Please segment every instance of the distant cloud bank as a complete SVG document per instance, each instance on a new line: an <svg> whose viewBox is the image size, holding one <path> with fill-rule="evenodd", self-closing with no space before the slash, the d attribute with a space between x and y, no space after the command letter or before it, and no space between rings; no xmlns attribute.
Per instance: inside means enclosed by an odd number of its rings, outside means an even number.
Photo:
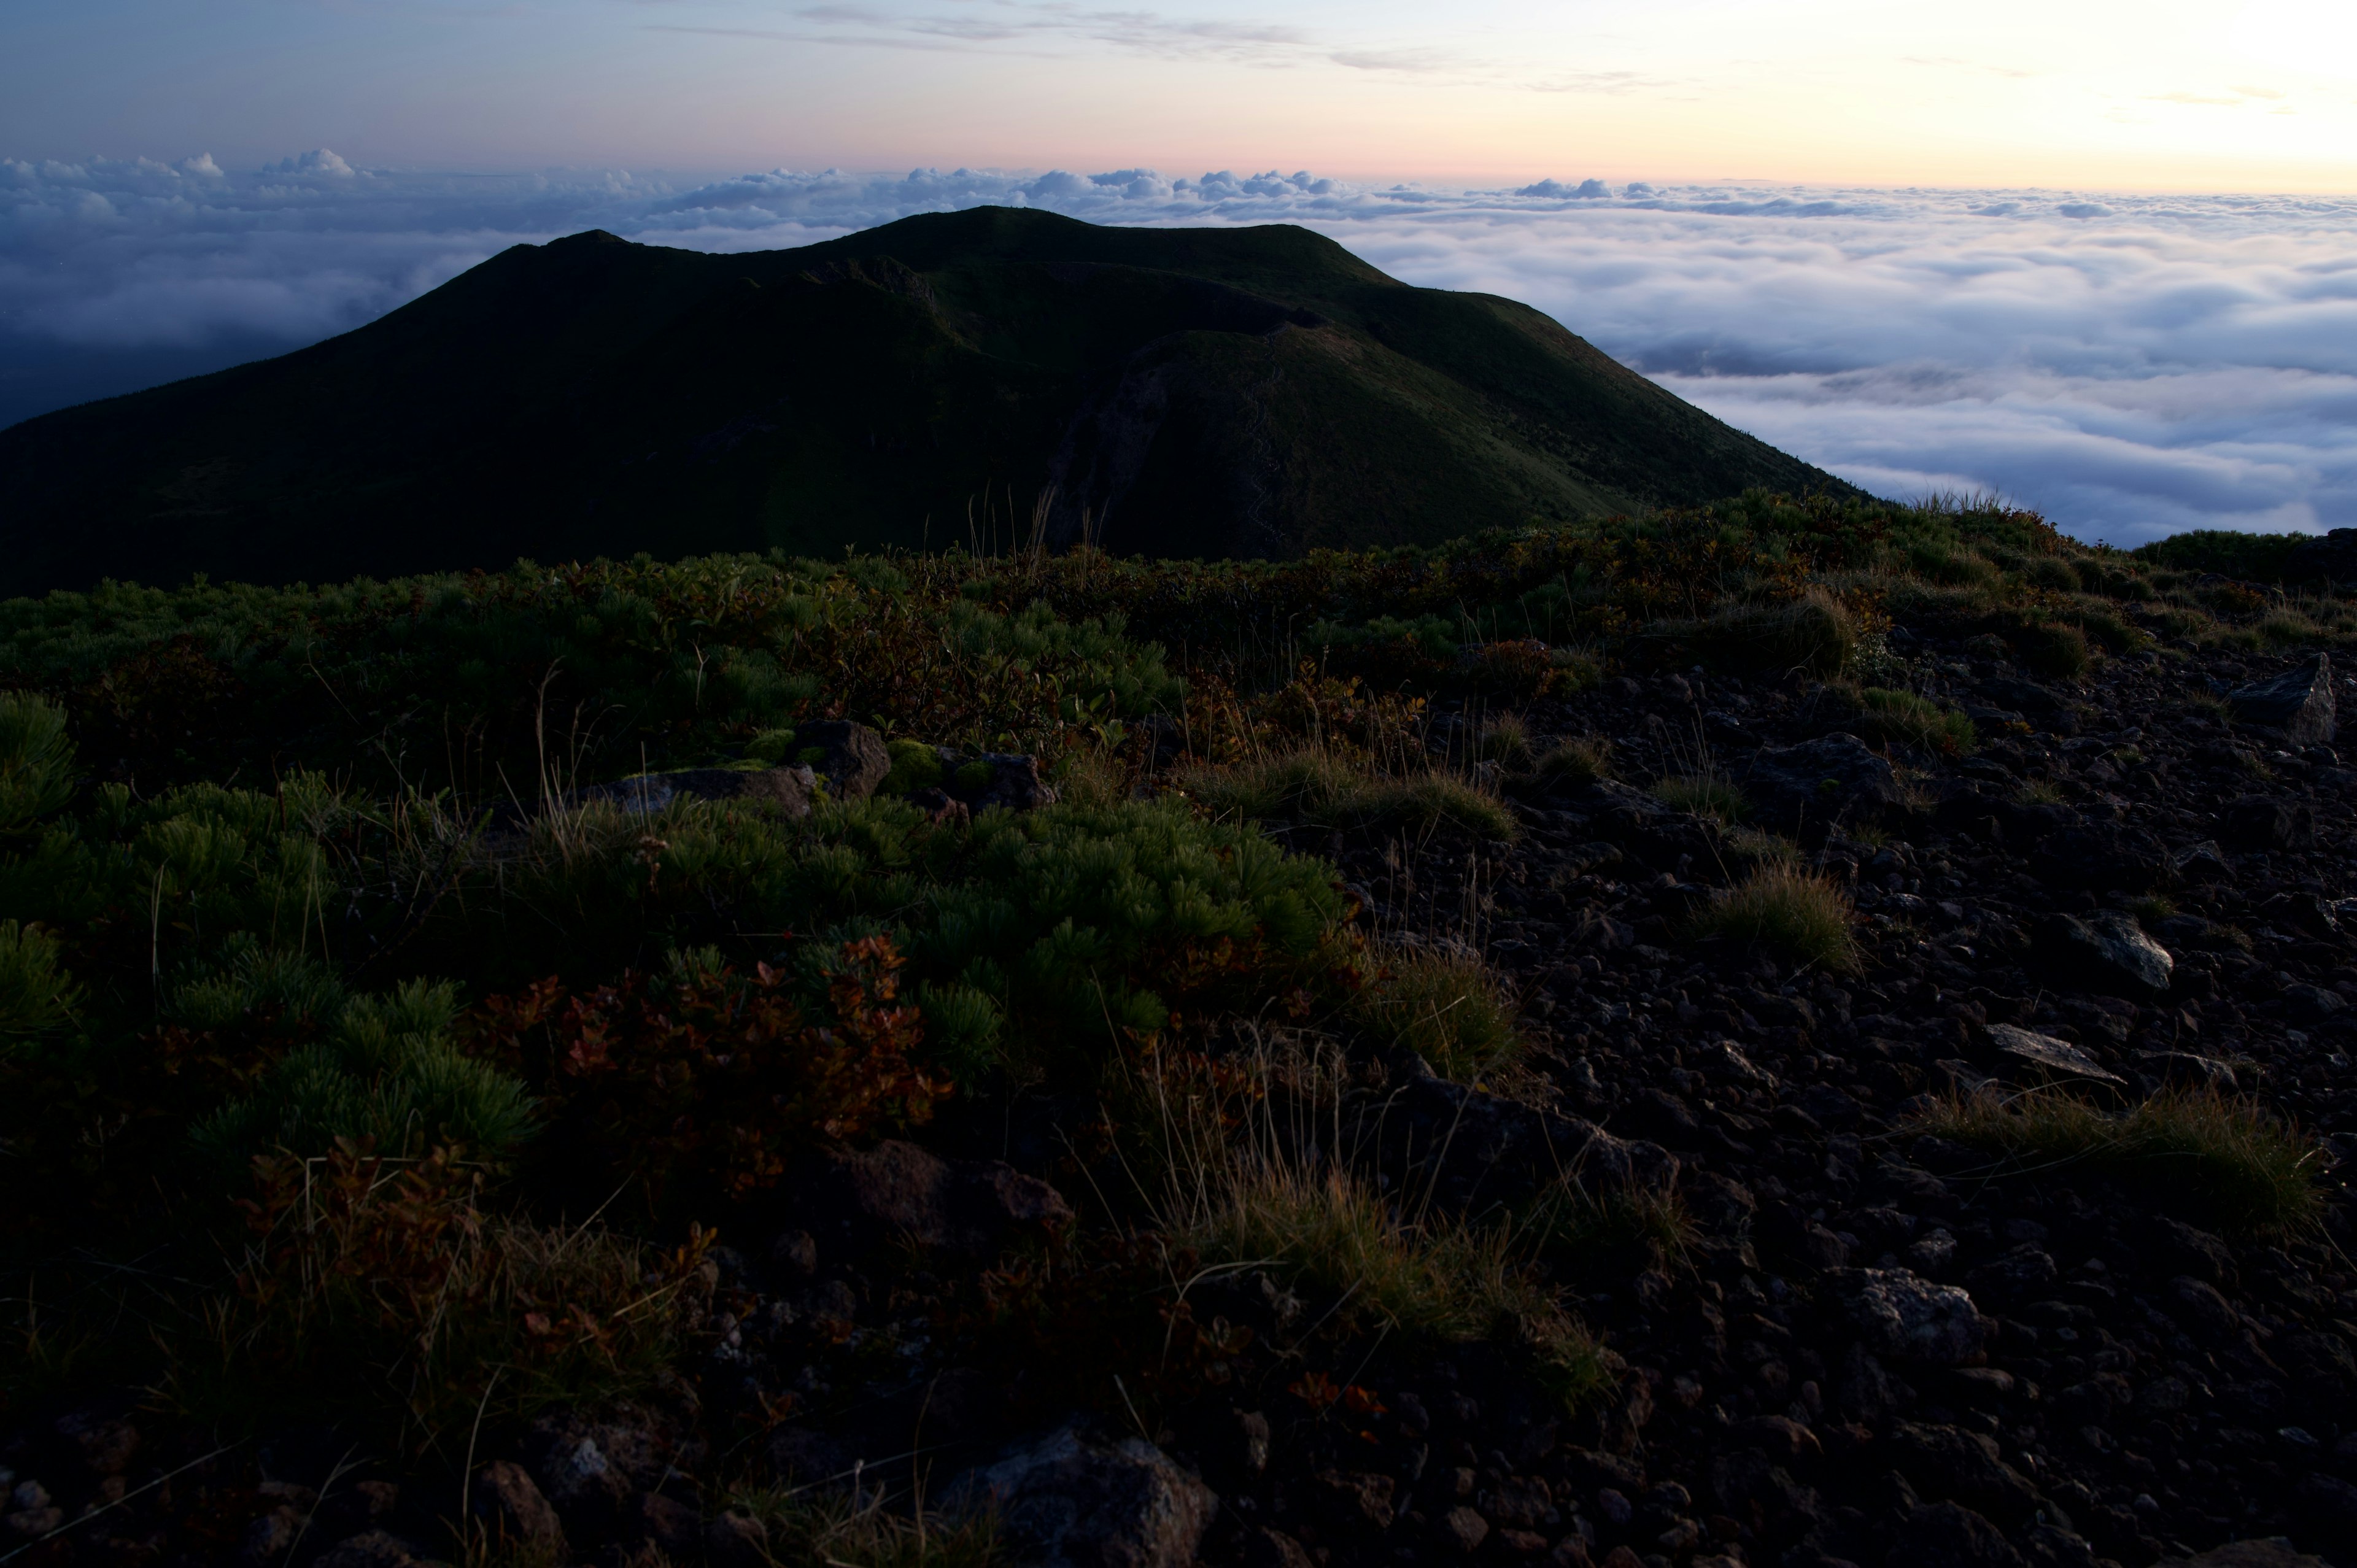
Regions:
<svg viewBox="0 0 2357 1568"><path fill-rule="evenodd" d="M985 204L1029 205L1109 223L1304 223L1405 280L1522 298L1717 415L1882 494L1991 489L2045 511L2079 536L2128 545L2192 526L2299 530L2357 525L2357 200L2030 191L1775 189L1606 182L1568 170L1495 191L1352 184L1297 171L1173 177L1142 167L1088 174L920 169L901 177L781 170L702 181L618 173L472 176L365 169L322 147L247 171L211 159L0 163L0 422L290 349L366 322L510 245L597 226L645 242L725 252L800 245L911 214Z"/></svg>

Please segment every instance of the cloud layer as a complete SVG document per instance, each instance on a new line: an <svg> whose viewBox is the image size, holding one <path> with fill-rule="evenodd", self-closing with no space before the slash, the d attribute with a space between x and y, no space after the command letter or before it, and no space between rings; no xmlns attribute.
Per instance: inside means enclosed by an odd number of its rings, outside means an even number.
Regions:
<svg viewBox="0 0 2357 1568"><path fill-rule="evenodd" d="M605 173L484 177L364 170L322 147L250 171L224 171L211 159L0 163L0 421L294 347L369 321L505 246L596 226L651 242L728 251L798 245L916 213L988 203L1038 206L1101 222L1306 223L1407 281L1523 298L1712 413L1877 491L1993 490L2044 510L2079 535L2128 544L2192 526L2305 530L2357 525L2357 200L1605 185L1569 170L1488 192L1347 184L1301 172L1172 178L1143 167L1089 174L922 169L899 177L780 171L701 181Z"/></svg>

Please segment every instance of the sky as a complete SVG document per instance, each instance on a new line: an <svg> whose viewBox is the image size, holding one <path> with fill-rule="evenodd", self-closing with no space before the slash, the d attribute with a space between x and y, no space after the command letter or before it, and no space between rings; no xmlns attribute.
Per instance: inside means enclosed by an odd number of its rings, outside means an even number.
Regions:
<svg viewBox="0 0 2357 1568"><path fill-rule="evenodd" d="M362 324L506 246L592 227L705 250L793 246L915 212L996 201L1044 206L1102 222L1305 222L1407 281L1523 298L1717 414L1885 495L1992 491L2044 510L2079 535L2127 544L2195 525L2302 530L2357 525L2357 6L2341 0L1980 0L1971 8L1888 0L1458 0L1181 4L1159 10L1007 0L801 5L719 0L16 0L0 10L0 422L279 351Z"/></svg>

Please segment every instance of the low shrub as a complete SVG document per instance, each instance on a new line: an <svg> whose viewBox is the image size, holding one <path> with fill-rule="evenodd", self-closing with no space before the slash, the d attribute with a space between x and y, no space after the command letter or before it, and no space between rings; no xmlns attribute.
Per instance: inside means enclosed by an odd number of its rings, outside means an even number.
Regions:
<svg viewBox="0 0 2357 1568"><path fill-rule="evenodd" d="M2074 680L2085 671L2093 659L2086 636L2078 627L2057 622L2026 625L2007 633L2007 639L2021 661L2032 671L2052 677Z"/></svg>
<svg viewBox="0 0 2357 1568"><path fill-rule="evenodd" d="M1854 912L1847 893L1830 878L1790 864L1770 862L1757 866L1738 884L1724 891L1688 917L1687 935L1756 942L1795 961L1842 972L1856 972L1862 961L1854 929Z"/></svg>
<svg viewBox="0 0 2357 1568"><path fill-rule="evenodd" d="M1475 956L1406 948L1387 954L1373 977L1351 1002L1354 1017L1377 1039L1413 1050L1443 1077L1469 1083L1512 1063L1524 1046L1497 978Z"/></svg>
<svg viewBox="0 0 2357 1568"><path fill-rule="evenodd" d="M2204 1090L2171 1090L2113 1112L2057 1088L2003 1097L1989 1093L1946 1099L1921 1120L1927 1132L1998 1155L2003 1169L2034 1174L2069 1165L2120 1180L2220 1223L2280 1236L2312 1233L2323 1221L2322 1151L2314 1140L2254 1101Z"/></svg>
<svg viewBox="0 0 2357 1568"><path fill-rule="evenodd" d="M20 692L0 693L0 834L18 834L67 806L77 788L73 768L74 747L67 734L67 715L61 708L39 695Z"/></svg>
<svg viewBox="0 0 2357 1568"><path fill-rule="evenodd" d="M7 1050L11 1042L52 1032L69 1024L79 998L79 988L62 966L59 944L54 935L37 925L0 919L0 1053Z"/></svg>
<svg viewBox="0 0 2357 1568"><path fill-rule="evenodd" d="M301 1413L392 1424L399 1439L420 1450L492 1412L502 1421L560 1402L593 1402L640 1394L683 1349L693 1294L702 1286L702 1237L666 1256L595 1228L547 1229L486 1213L479 1206L484 1172L441 1150L417 1161L392 1161L347 1142L317 1160L264 1156L254 1163L254 1196L244 1203L250 1236L234 1276L235 1295L211 1314L209 1344L178 1346L168 1393L186 1409L231 1419Z"/></svg>
<svg viewBox="0 0 2357 1568"><path fill-rule="evenodd" d="M1839 674L1858 652L1862 636L1856 616L1841 601L1821 588L1812 588L1787 603L1733 606L1682 631L1711 664L1737 671L1800 671L1828 678Z"/></svg>

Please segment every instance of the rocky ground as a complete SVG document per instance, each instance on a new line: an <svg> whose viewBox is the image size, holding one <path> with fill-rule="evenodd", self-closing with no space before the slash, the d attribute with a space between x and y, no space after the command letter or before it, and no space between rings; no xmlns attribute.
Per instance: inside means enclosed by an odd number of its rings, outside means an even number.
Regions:
<svg viewBox="0 0 2357 1568"><path fill-rule="evenodd" d="M1966 646L1907 647L1984 736L1970 757L1877 756L1844 736L1844 707L1810 682L1674 674L1622 680L1525 715L1538 736L1609 736L1619 783L1512 787L1517 842L1302 833L1300 846L1333 855L1382 931L1478 944L1517 983L1533 1047L1523 1070L1476 1090L1424 1078L1408 1059L1373 1066L1348 1111L1378 1163L1396 1159L1451 1207L1513 1200L1568 1168L1681 1198L1695 1230L1683 1254L1566 1278L1625 1371L1610 1399L1573 1418L1501 1347L1320 1335L1319 1308L1264 1271L1227 1271L1145 1311L1162 1382L1071 1391L1125 1364L1074 1338L1137 1300L1119 1257L1067 1265L1062 1295L1003 1251L1066 1221L1106 1155L1085 1146L1082 1109L1036 1096L808 1172L799 1211L712 1254L706 1349L662 1401L617 1412L551 1416L494 1453L437 1456L447 1481L404 1483L311 1432L225 1456L124 1407L75 1410L6 1437L0 1464L19 1539L102 1509L22 1562L385 1564L418 1561L463 1511L549 1562L791 1561L776 1520L726 1507L727 1488L817 1481L997 1496L1009 1530L1071 1564L1528 1562L1619 1568L1914 1568L2357 1561L2357 1280L2339 1172L2320 1235L2220 1234L2170 1202L2063 1167L2020 1175L1919 1127L1935 1094L2075 1077L2132 1097L2190 1082L2255 1096L2321 1137L2328 1162L2355 1155L2352 786L2318 725L2333 675L2262 725L2233 721L2221 697L2298 661L2229 655L2112 660L2080 685L2042 686ZM1746 867L1758 842L1663 805L1641 786L1709 760L1853 895L1866 925L1863 972L1829 973L1680 934L1681 917Z"/></svg>

